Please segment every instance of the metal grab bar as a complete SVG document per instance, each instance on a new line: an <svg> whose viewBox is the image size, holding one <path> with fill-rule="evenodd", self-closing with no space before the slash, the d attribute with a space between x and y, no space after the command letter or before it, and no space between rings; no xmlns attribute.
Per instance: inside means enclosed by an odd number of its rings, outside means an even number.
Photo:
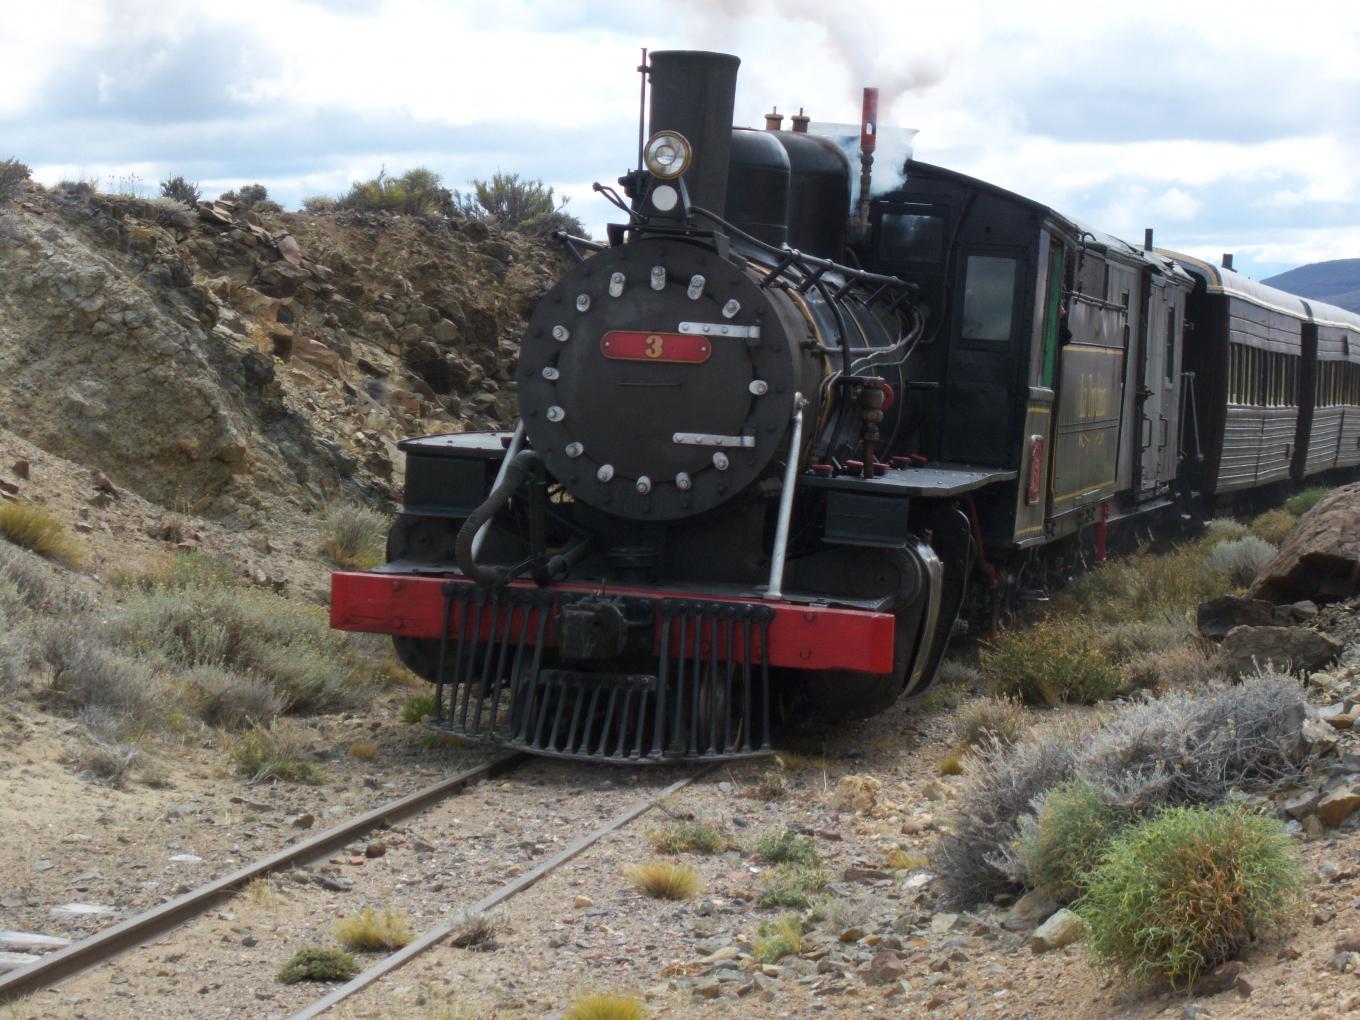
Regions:
<svg viewBox="0 0 1360 1020"><path fill-rule="evenodd" d="M782 599L782 587L790 522L799 461L801 455L804 409L807 403L801 392L795 392L794 399L793 429L790 441L789 454L785 468L776 528L769 579L764 597L768 599Z"/></svg>

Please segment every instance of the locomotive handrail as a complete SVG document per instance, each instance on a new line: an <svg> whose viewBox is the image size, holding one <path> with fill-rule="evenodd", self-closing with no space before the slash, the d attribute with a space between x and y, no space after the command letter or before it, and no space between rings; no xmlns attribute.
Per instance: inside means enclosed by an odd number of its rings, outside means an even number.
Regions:
<svg viewBox="0 0 1360 1020"><path fill-rule="evenodd" d="M691 211L717 224L733 235L781 259L767 277L763 286L767 286L796 264L803 273L818 279L827 271L833 271L854 282L881 285L870 301L885 289L901 289L913 294L919 291L919 286L899 277L873 273L830 260L811 255L789 247L777 247L742 230L711 211L699 206L692 206Z"/></svg>

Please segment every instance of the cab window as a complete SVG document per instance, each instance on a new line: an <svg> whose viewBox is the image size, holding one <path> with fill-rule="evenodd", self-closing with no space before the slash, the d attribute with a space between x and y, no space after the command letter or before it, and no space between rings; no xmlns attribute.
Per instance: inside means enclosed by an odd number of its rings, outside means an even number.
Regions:
<svg viewBox="0 0 1360 1020"><path fill-rule="evenodd" d="M1011 336L1017 269L1016 258L991 255L970 255L967 260L967 268L963 306L962 335L964 339L995 342L1008 342Z"/></svg>
<svg viewBox="0 0 1360 1020"><path fill-rule="evenodd" d="M944 221L941 215L928 212L905 211L901 212L885 212L881 219L879 251L880 258L886 261L903 261L937 263L942 259L944 243Z"/></svg>

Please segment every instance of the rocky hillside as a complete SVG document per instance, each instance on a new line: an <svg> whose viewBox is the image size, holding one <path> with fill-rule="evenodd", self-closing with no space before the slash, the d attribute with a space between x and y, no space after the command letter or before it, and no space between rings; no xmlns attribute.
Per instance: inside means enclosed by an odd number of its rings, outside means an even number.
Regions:
<svg viewBox="0 0 1360 1020"><path fill-rule="evenodd" d="M397 441L407 435L488 426L514 417L512 372L524 316L561 268L559 254L538 242L470 220L429 219L385 213L262 213L221 201L190 207L164 199L148 200L29 185L0 215L0 436L27 440L48 453L104 472L115 484L168 509L247 526L286 508L309 512L349 488L355 496L396 496L402 480Z"/></svg>
<svg viewBox="0 0 1360 1020"><path fill-rule="evenodd" d="M1264 280L1265 284L1305 297L1324 301L1360 314L1360 259L1339 259L1305 265Z"/></svg>

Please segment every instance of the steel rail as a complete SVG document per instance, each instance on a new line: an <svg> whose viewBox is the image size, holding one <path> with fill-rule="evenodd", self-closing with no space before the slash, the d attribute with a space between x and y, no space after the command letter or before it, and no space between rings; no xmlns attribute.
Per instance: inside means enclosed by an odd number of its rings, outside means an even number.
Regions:
<svg viewBox="0 0 1360 1020"><path fill-rule="evenodd" d="M195 917L248 882L278 870L320 857L381 825L407 817L480 781L508 772L531 758L527 754L517 752L506 754L352 818L299 843L291 844L264 858L158 906L145 911L49 955L36 962L0 977L0 1006L36 991L49 987L138 946Z"/></svg>
<svg viewBox="0 0 1360 1020"><path fill-rule="evenodd" d="M501 886L461 912L451 921L431 930L399 951L390 955L297 1013L292 1014L287 1020L311 1020L445 940L457 931L466 917L482 913L525 891L558 867L574 858L604 837L626 825L681 789L717 768L714 763L672 783L656 794L635 803L603 825L512 881Z"/></svg>

